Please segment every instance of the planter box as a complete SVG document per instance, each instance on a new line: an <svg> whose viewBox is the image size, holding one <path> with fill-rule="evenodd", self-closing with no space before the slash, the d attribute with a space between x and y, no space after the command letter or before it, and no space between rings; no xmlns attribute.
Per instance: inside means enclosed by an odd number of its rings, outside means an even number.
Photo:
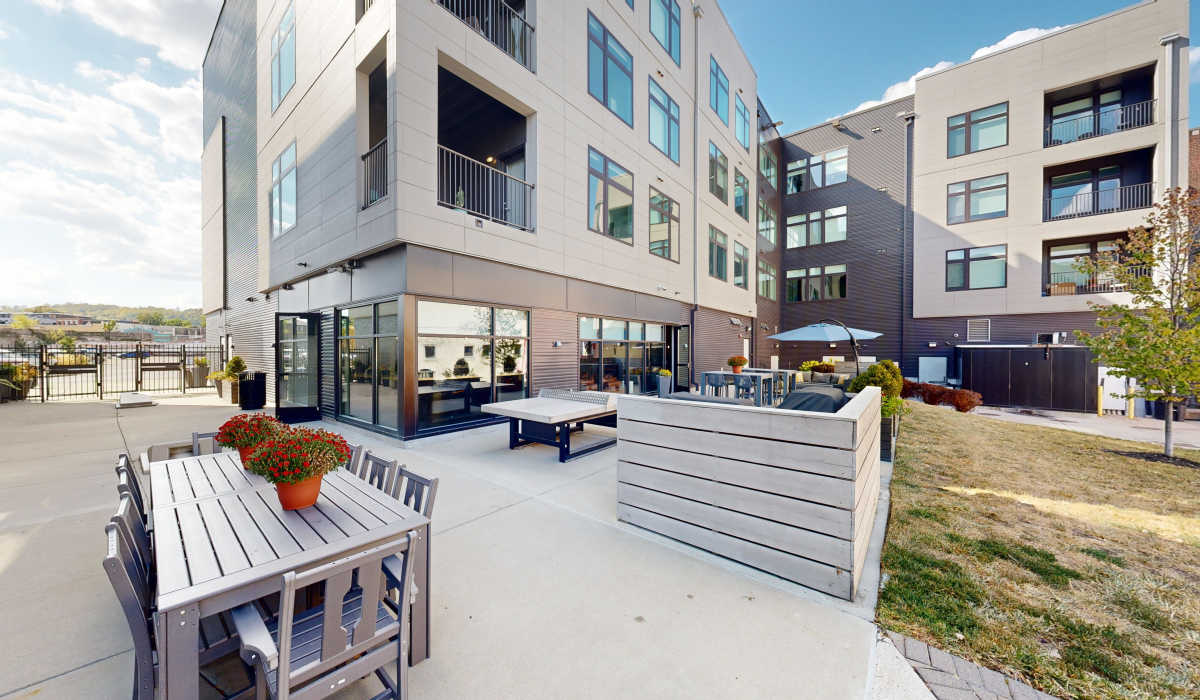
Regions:
<svg viewBox="0 0 1200 700"><path fill-rule="evenodd" d="M204 388L207 384L207 374L209 373L207 368L198 366L192 366L185 374L185 378L188 388Z"/></svg>
<svg viewBox="0 0 1200 700"><path fill-rule="evenodd" d="M898 432L900 419L900 415L895 415L888 419L883 419L880 434L880 458L886 461L893 462L895 454L895 443Z"/></svg>
<svg viewBox="0 0 1200 700"><path fill-rule="evenodd" d="M224 393L224 386L225 382L220 380L215 380L214 383L218 397L223 399Z"/></svg>
<svg viewBox="0 0 1200 700"><path fill-rule="evenodd" d="M628 396L618 398L618 519L829 594L852 601L863 570L880 490L880 390L868 386L835 414Z"/></svg>

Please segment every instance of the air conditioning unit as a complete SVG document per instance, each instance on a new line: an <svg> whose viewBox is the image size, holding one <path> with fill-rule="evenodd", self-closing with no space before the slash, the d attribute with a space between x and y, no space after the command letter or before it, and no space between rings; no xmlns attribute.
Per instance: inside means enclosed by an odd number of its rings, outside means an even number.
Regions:
<svg viewBox="0 0 1200 700"><path fill-rule="evenodd" d="M1066 334L1062 332L1049 332L1045 333L1036 333L1034 336L1034 344L1043 345L1055 345L1062 344L1066 338Z"/></svg>

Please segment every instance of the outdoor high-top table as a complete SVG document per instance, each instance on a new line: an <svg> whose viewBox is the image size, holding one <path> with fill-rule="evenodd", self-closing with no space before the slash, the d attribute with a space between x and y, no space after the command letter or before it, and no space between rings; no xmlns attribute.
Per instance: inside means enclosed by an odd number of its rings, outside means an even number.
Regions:
<svg viewBox="0 0 1200 700"><path fill-rule="evenodd" d="M236 452L222 453L154 462L149 465L157 581L157 613L155 619L159 668L159 698L192 700L198 697L198 649L200 620L279 591L281 574L332 561L416 531L421 542L415 551L414 576L418 589L411 619L411 664L426 659L429 651L429 519L342 468L325 475L316 506L289 512L280 507L273 484L243 468Z"/></svg>
<svg viewBox="0 0 1200 700"><path fill-rule="evenodd" d="M740 376L748 376L754 380L755 388L754 402L756 406L771 405L772 401L770 397L773 396L774 377L771 373L755 372L745 372L737 373L725 370L702 372L701 393L707 393L708 384L705 378L710 375L723 377L727 385L731 385L730 378ZM764 395L764 386L768 393Z"/></svg>
<svg viewBox="0 0 1200 700"><path fill-rule="evenodd" d="M772 400L772 404L776 399L782 399L785 394L793 388L794 384L793 380L796 376L796 370L761 368L755 368L745 367L742 372L765 374L769 374L774 377L773 387L775 396Z"/></svg>

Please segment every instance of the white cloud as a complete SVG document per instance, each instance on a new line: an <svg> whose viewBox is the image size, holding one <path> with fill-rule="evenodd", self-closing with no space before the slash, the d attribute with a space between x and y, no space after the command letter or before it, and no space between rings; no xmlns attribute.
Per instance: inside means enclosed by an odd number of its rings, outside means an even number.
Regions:
<svg viewBox="0 0 1200 700"><path fill-rule="evenodd" d="M136 58L136 63L137 67L140 71L144 71L150 68L152 63L150 57L142 57Z"/></svg>
<svg viewBox="0 0 1200 700"><path fill-rule="evenodd" d="M1200 82L1200 47L1189 47L1189 60L1190 82Z"/></svg>
<svg viewBox="0 0 1200 700"><path fill-rule="evenodd" d="M848 113L860 111L895 99L914 94L916 80L923 76L955 65L953 61L943 60L933 65L923 68L905 80L893 84L886 88L880 99L864 101ZM973 52L971 59L976 59L1065 28L1060 26L1050 28L1029 28L1013 32L994 44L982 47ZM1196 49L1192 49L1191 60L1194 65L1197 61Z"/></svg>
<svg viewBox="0 0 1200 700"><path fill-rule="evenodd" d="M0 40L4 40L8 39L12 35L12 31L9 26L4 22L0 20Z"/></svg>

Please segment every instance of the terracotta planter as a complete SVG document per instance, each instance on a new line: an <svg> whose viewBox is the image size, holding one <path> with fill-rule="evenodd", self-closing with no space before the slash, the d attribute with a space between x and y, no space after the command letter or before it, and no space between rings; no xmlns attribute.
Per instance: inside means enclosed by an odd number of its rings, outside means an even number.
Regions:
<svg viewBox="0 0 1200 700"><path fill-rule="evenodd" d="M294 484L276 483L277 496L281 505L284 510L296 510L309 507L315 504L319 495L322 482L322 476L318 475Z"/></svg>
<svg viewBox="0 0 1200 700"><path fill-rule="evenodd" d="M253 445L248 447L241 447L237 448L238 453L243 465L244 469L250 469L246 464L247 460L249 457L257 447L257 445Z"/></svg>
<svg viewBox="0 0 1200 700"><path fill-rule="evenodd" d="M738 374L742 373L743 369L743 366L739 365L735 365L737 366L732 366L732 369L733 373Z"/></svg>

